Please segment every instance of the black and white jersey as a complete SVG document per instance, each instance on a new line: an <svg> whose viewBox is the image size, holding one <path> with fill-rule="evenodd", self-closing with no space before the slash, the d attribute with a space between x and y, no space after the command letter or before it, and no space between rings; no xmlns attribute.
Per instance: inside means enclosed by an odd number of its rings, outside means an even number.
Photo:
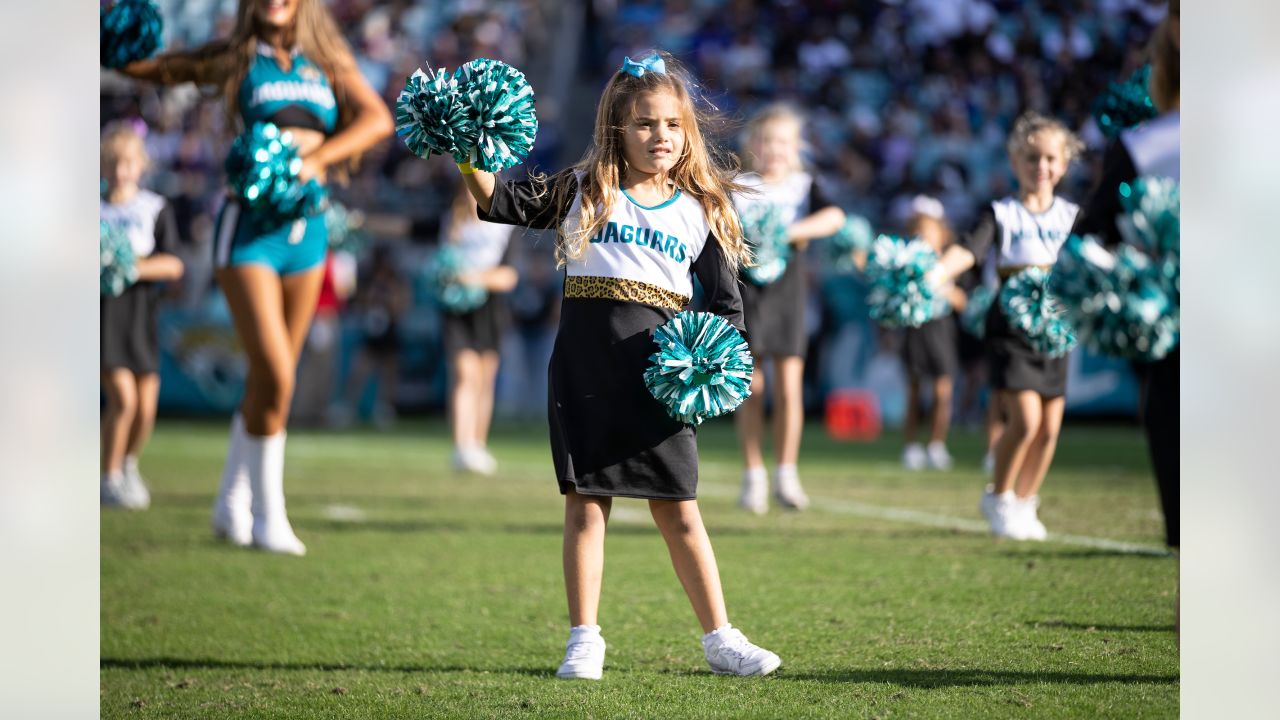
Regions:
<svg viewBox="0 0 1280 720"><path fill-rule="evenodd" d="M1079 206L1056 195L1050 207L1042 213L1033 213L1016 197L1010 196L992 203L983 211L975 228L963 241L963 245L979 260L987 257L989 251L994 250L997 269L1003 267L1037 265L1052 265L1056 260L1059 251L1069 235L1079 210Z"/></svg>
<svg viewBox="0 0 1280 720"><path fill-rule="evenodd" d="M462 266L468 270L485 271L510 263L510 244L511 229L507 226L474 219L462 222L455 226L446 226L445 241L454 244L462 257Z"/></svg>
<svg viewBox="0 0 1280 720"><path fill-rule="evenodd" d="M757 203L771 204L779 210L782 222L787 225L833 205L814 177L807 172L795 172L779 182L766 183L758 173L747 172L736 178L739 183L749 188L750 192L733 194L734 207L741 213Z"/></svg>
<svg viewBox="0 0 1280 720"><path fill-rule="evenodd" d="M146 189L140 189L132 198L123 203L116 204L110 203L104 198L100 199L100 219L122 230L129 239L135 257L145 257L157 252L171 251L177 239L176 224L172 210L164 197Z"/></svg>

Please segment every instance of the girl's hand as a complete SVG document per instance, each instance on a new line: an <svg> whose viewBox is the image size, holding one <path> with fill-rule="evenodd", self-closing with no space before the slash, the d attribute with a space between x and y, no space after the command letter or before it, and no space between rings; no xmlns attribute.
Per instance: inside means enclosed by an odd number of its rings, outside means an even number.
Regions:
<svg viewBox="0 0 1280 720"><path fill-rule="evenodd" d="M302 158L302 167L299 173L299 180L304 183L312 179L316 179L319 183L324 183L326 179L326 166L316 158L314 153Z"/></svg>

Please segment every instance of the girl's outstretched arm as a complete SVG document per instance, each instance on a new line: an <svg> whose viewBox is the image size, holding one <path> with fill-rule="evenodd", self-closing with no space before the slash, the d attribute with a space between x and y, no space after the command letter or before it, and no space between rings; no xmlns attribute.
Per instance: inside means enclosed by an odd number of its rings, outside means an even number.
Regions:
<svg viewBox="0 0 1280 720"><path fill-rule="evenodd" d="M462 172L462 178L481 210L485 213L490 212L496 183L494 175L488 172L471 168L469 164L460 164L459 167Z"/></svg>

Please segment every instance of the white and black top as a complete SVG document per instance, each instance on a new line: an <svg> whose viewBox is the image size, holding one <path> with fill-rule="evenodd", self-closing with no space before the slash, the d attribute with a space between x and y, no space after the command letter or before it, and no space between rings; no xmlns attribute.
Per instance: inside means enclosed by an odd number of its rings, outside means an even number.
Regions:
<svg viewBox="0 0 1280 720"><path fill-rule="evenodd" d="M993 259L998 274L1003 277L1028 266L1052 266L1070 233L1079 209L1077 205L1056 195L1049 208L1041 213L1032 213L1017 197L1008 197L994 202L981 213L975 229L963 239L963 244L978 260ZM992 387L997 390L1032 390L1048 398L1065 394L1067 363L1065 357L1052 358L1038 354L1021 334L1011 327L998 299L993 302L987 316L984 339L989 363Z"/></svg>
<svg viewBox="0 0 1280 720"><path fill-rule="evenodd" d="M694 428L672 419L647 390L642 376L657 348L652 339L653 330L689 304L695 275L704 290L707 308L745 332L738 280L713 237L699 201L677 188L670 199L655 206L641 206L620 189L616 190L612 211L601 232L590 240L582 257L567 262L560 323L549 369L548 412L553 458L561 492L660 499L696 498L697 454ZM535 181L498 182L489 212L479 214L484 220L544 229L565 225L571 231L580 221L579 175L569 171Z"/></svg>
<svg viewBox="0 0 1280 720"><path fill-rule="evenodd" d="M117 297L102 295L100 301L100 364L102 368L125 368L140 373L156 372L158 368L158 347L156 315L159 298L157 283L139 282ZM129 240L136 259L159 253L173 252L179 242L176 219L172 208L165 198L144 188L124 203L112 204L104 198L100 200L100 219L122 229Z"/></svg>
<svg viewBox="0 0 1280 720"><path fill-rule="evenodd" d="M806 301L806 271L804 253L794 247L785 271L775 282L761 286L744 281L743 300L752 353L767 356L804 356L806 347L806 324L804 316ZM757 203L772 204L778 208L783 222L788 225L833 205L815 177L805 172L795 172L780 182L766 183L757 173L749 172L739 176L738 182L750 188L754 192L734 194L733 202L741 214Z"/></svg>
<svg viewBox="0 0 1280 720"><path fill-rule="evenodd" d="M444 312L442 337L446 352L451 356L462 350L471 350L479 352L496 352L500 350L501 342L511 325L510 313L504 294L490 293L480 307L462 313ZM513 264L514 244L510 242L512 231L508 226L477 220L462 222L456 229L446 224L441 243L454 243L462 256L462 267L472 271L486 271Z"/></svg>

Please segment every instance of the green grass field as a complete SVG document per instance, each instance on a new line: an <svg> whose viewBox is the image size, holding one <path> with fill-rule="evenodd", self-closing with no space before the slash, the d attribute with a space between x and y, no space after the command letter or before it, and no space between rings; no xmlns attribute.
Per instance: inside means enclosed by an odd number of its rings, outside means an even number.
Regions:
<svg viewBox="0 0 1280 720"><path fill-rule="evenodd" d="M957 432L952 442L957 471L906 474L897 463L898 439L863 445L831 443L817 425L807 429L800 473L816 506L808 512L750 516L733 507L739 470L731 424L716 421L702 430L701 505L720 563L732 623L783 658L781 670L766 678L712 677L701 655L701 634L642 501L617 500L608 540L601 622L609 647L603 682L555 680L567 630L560 564L561 512L542 422L498 427L491 447L502 465L496 479L459 478L450 473L447 429L439 422L406 423L393 432L290 432L286 473L291 518L310 555L300 560L235 549L214 541L207 522L226 444L225 425L162 421L142 464L154 493L147 513L103 512L101 529L101 709L103 717L243 718L539 717L600 718L1177 717L1179 672L1175 626L1177 560L1095 541L1102 539L1158 550L1163 538L1157 500L1138 429L1068 425L1044 492L1041 516L1050 530L1070 537L1037 544L1000 542L974 530L981 479L979 438Z"/></svg>

